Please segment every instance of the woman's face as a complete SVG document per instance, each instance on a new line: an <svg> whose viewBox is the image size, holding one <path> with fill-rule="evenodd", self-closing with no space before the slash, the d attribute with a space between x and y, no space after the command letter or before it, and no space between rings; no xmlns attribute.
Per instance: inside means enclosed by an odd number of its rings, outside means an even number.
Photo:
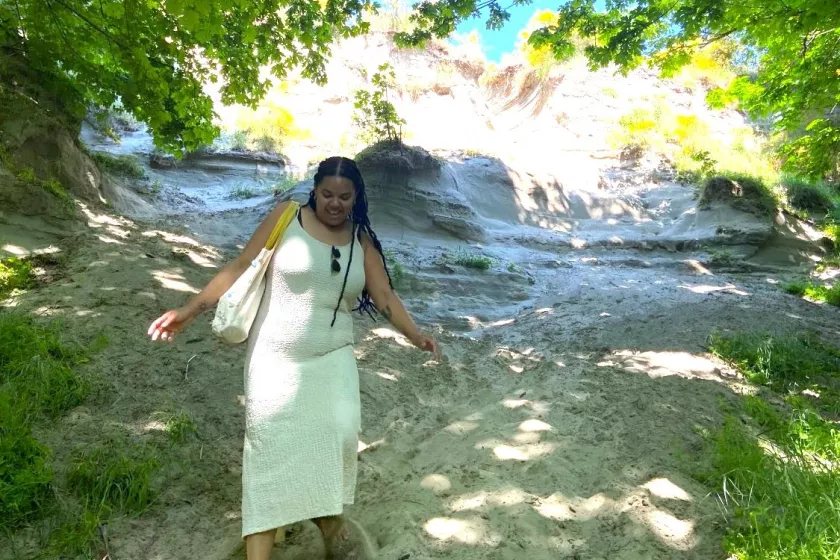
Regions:
<svg viewBox="0 0 840 560"><path fill-rule="evenodd" d="M319 220L328 226L337 227L345 223L352 210L355 200L355 191L353 183L349 179L338 176L331 176L323 179L315 189L316 207L315 213Z"/></svg>

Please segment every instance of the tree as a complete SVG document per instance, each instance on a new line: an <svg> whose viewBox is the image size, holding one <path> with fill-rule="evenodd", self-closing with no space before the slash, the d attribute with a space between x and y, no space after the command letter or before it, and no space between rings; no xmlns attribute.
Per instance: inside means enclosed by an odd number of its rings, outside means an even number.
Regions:
<svg viewBox="0 0 840 560"><path fill-rule="evenodd" d="M395 108L388 98L388 91L394 86L395 74L393 67L387 63L383 63L372 77L373 91L359 90L355 94L353 122L361 130L363 139L369 143L384 141L401 142L401 127L406 123L397 113Z"/></svg>
<svg viewBox="0 0 840 560"><path fill-rule="evenodd" d="M60 90L65 105L77 120L90 105L110 107L117 101L137 118L147 124L159 147L176 153L210 143L217 135L212 102L202 87L206 82L221 83L222 101L253 106L264 96L270 84L260 70L267 65L275 77L282 78L295 69L301 69L303 76L319 83L326 82L325 63L335 38L357 36L369 28L361 16L373 7L370 0L61 0L0 0L0 71L3 85L15 82L14 67L24 67L39 77L52 90Z"/></svg>
<svg viewBox="0 0 840 560"><path fill-rule="evenodd" d="M812 177L827 175L838 179L840 151L840 1L826 0L606 0L605 10L598 11L595 0L570 0L560 7L557 22L533 32L529 40L534 47L550 47L558 58L567 57L574 48L572 41L576 35L595 40L584 50L592 69L603 68L613 63L626 72L646 62L656 65L668 76L689 62L696 51L723 39L736 39L743 48L747 63L741 74L727 89L710 92L709 101L718 107L735 100L754 117L771 117L777 131L785 133L786 141L780 151L788 168ZM496 2L477 5L473 0L426 0L418 5L415 17L416 29L397 38L403 45L417 45L430 38L449 35L461 19L473 16L478 8L485 7L489 10L488 28L498 28L510 17Z"/></svg>

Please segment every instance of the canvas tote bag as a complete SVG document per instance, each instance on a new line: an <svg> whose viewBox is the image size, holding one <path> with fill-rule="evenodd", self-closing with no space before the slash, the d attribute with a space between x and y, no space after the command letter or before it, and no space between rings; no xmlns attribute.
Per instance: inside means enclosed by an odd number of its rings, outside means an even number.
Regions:
<svg viewBox="0 0 840 560"><path fill-rule="evenodd" d="M237 344L246 340L259 308L265 288L265 274L280 238L296 215L300 205L292 201L275 226L265 246L242 274L225 294L219 299L212 325L213 333L228 343Z"/></svg>

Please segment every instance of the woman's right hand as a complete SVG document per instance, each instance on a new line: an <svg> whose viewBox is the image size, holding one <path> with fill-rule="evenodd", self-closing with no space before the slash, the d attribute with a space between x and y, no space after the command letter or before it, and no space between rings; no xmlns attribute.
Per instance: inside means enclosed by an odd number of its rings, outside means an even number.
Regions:
<svg viewBox="0 0 840 560"><path fill-rule="evenodd" d="M194 314L188 309L183 307L177 309L168 311L152 323L148 330L148 336L150 336L152 341L170 341L194 319Z"/></svg>

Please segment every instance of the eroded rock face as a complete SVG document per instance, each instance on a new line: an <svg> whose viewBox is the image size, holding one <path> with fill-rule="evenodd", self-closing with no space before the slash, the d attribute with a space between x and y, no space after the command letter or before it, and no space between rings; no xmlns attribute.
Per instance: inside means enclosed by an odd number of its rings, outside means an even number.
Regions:
<svg viewBox="0 0 840 560"><path fill-rule="evenodd" d="M481 241L486 238L486 232L478 215L458 187L457 181L446 163L441 161L422 149L394 143L380 143L369 148L358 155L357 162L366 182L372 220L386 227L397 229L408 229L434 236L447 235L463 240Z"/></svg>
<svg viewBox="0 0 840 560"><path fill-rule="evenodd" d="M2 125L3 133L17 166L32 169L37 177L43 180L56 179L72 194L86 201L96 201L102 195L102 178L97 167L82 149L79 143L64 125L39 111L34 110L25 115L19 115L5 121Z"/></svg>
<svg viewBox="0 0 840 560"><path fill-rule="evenodd" d="M286 160L280 155L262 152L253 152L242 150L212 150L209 149L189 154L179 161L173 155L156 153L150 156L150 166L154 169L182 169L191 168L195 169L206 168L215 168L235 165L240 167L244 165L256 166L260 165L276 167L281 170L287 165Z"/></svg>

